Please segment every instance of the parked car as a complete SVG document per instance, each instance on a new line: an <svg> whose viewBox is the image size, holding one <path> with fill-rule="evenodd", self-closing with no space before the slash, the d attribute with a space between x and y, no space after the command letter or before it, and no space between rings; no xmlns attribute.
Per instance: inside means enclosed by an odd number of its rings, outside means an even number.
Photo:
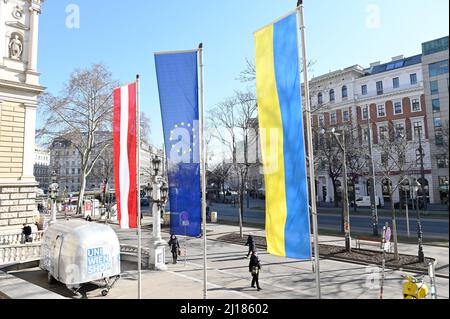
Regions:
<svg viewBox="0 0 450 319"><path fill-rule="evenodd" d="M356 207L371 207L371 197L369 196L365 196L357 198L356 203ZM382 207L381 197L376 197L377 208L378 207Z"/></svg>

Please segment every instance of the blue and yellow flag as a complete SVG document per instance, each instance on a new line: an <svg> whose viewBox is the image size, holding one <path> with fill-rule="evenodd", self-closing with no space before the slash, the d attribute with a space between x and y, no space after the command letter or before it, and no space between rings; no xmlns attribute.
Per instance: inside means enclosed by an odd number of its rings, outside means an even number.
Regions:
<svg viewBox="0 0 450 319"><path fill-rule="evenodd" d="M155 59L162 117L166 155L168 163L169 195L171 218L171 233L177 235L186 235L192 237L198 237L201 233L201 206L199 128L198 65L198 50L187 52L177 52L156 54Z"/></svg>
<svg viewBox="0 0 450 319"><path fill-rule="evenodd" d="M278 256L300 259L311 259L311 233L310 229L307 172L301 96L296 14L293 14L255 33L256 57L256 71L259 119L261 134L262 153L265 172L266 194L266 234L269 253Z"/></svg>

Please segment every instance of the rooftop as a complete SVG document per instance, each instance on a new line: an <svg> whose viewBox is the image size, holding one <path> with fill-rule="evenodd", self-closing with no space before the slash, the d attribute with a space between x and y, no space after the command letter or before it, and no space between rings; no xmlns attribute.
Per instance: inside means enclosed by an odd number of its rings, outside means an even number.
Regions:
<svg viewBox="0 0 450 319"><path fill-rule="evenodd" d="M396 59L394 58L391 62L383 64L372 64L370 68L366 69L366 76L368 76L378 74L385 72L387 72L398 69L407 67L413 65L420 64L422 61L422 55L420 54L421 55L416 55L411 57Z"/></svg>

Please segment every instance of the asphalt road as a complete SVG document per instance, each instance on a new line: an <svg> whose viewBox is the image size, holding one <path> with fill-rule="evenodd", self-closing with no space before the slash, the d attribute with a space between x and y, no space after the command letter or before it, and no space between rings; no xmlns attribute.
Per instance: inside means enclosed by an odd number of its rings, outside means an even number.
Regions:
<svg viewBox="0 0 450 319"><path fill-rule="evenodd" d="M449 240L449 222L448 218L425 218L422 218L422 229L424 238L441 239ZM319 210L319 229L324 230L334 230L339 231L341 227L341 215L326 212L322 214ZM352 212L350 212L350 217L351 231L361 233L372 234L372 217L368 216L352 216ZM232 222L238 222L238 208L230 205L214 205L211 209L218 212L218 217L219 221ZM250 209L245 211L244 216L244 222L255 224L265 224L265 212ZM407 236L407 221L405 216L397 217L397 228L400 236ZM414 213L410 213L410 235L412 238L417 237L417 218ZM392 218L388 217L379 217L379 226L380 230L388 221L392 226Z"/></svg>

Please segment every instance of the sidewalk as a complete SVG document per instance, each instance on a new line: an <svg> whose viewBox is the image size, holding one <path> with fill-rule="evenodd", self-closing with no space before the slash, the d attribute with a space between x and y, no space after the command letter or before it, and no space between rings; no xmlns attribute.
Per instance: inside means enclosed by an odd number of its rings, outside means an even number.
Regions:
<svg viewBox="0 0 450 319"><path fill-rule="evenodd" d="M316 284L311 261L305 261L276 257L261 251L262 269L260 282L263 290L259 292L250 287L251 276L248 271L247 247L217 241L218 237L231 233L239 232L239 228L235 226L208 224L207 228L208 246L208 299L312 299L316 298ZM166 251L166 261L169 271L163 272L144 270L142 274L143 298L148 299L203 299L203 259L202 238L186 238L179 236L180 244L187 252L187 258L180 258L178 265L172 265L168 247ZM380 288L378 282L380 269L376 266L366 266L323 259L321 263L321 283L323 298L328 299L378 299ZM137 267L136 263L122 262L123 276L106 298L115 299L137 299ZM48 286L46 273L36 269L29 269L9 273L14 277L64 297L73 298L72 294L62 285ZM386 270L385 299L401 299L404 272ZM443 266L447 265L448 275L448 248L430 247L424 246L427 256L438 258ZM116 230L122 244L137 245L136 230L119 230L117 225L110 225ZM437 290L439 298L449 299L449 280L445 278L437 278ZM87 299L104 299L101 295L101 290L89 284L82 291ZM143 246L149 247L151 234L151 218L144 217ZM330 236L320 236L320 243L344 244L342 238ZM258 236L265 236L264 230L245 227L244 232L245 236L251 233ZM400 245L402 252L416 253L414 245ZM168 241L169 229L163 229L163 238Z"/></svg>

